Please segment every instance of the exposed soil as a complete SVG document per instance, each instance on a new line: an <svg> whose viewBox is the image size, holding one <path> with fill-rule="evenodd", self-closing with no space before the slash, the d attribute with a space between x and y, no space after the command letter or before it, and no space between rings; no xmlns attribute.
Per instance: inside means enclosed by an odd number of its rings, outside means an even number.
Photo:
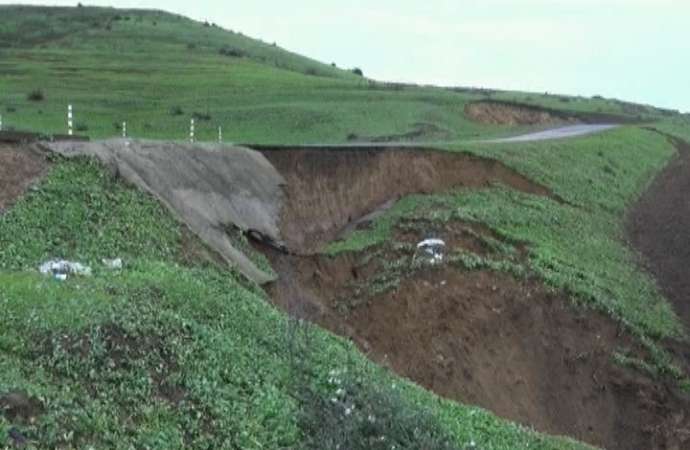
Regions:
<svg viewBox="0 0 690 450"><path fill-rule="evenodd" d="M577 118L558 112L532 106L492 101L469 102L465 107L465 114L468 119L484 124L517 126L520 125L546 125L569 124L581 123Z"/></svg>
<svg viewBox="0 0 690 450"><path fill-rule="evenodd" d="M280 225L283 240L291 252L303 253L313 253L361 218L406 195L436 193L462 187L483 187L499 183L524 192L553 197L549 190L496 161L464 154L430 150L381 148L325 149L277 149L263 148L262 153L278 170L285 179L285 198Z"/></svg>
<svg viewBox="0 0 690 450"><path fill-rule="evenodd" d="M569 113L553 109L515 102L491 100L486 100L468 103L465 107L465 116L469 119L481 123L493 125L522 126L534 126L539 125L550 126L554 125L595 124L606 123L610 124L633 123L641 123L645 119L639 115L622 115L594 112L587 112Z"/></svg>
<svg viewBox="0 0 690 450"><path fill-rule="evenodd" d="M17 392L10 392L6 394L0 395L0 414L3 414L8 420L18 422L32 422L43 413L43 405L38 399L31 397L24 392L15 391Z"/></svg>
<svg viewBox="0 0 690 450"><path fill-rule="evenodd" d="M441 128L435 124L431 123L416 123L411 131L405 133L379 136L361 136L353 133L347 136L347 142L385 143L428 140L429 141L440 141L449 139L452 135L449 131Z"/></svg>
<svg viewBox="0 0 690 450"><path fill-rule="evenodd" d="M27 189L46 172L49 165L44 154L30 146L0 143L0 214L10 207L21 195Z"/></svg>
<svg viewBox="0 0 690 450"><path fill-rule="evenodd" d="M688 271L690 264L690 182L690 144L677 140L672 140L678 150L678 155L657 178L630 213L627 230L630 241L644 258L643 262L656 278L663 293L674 305L677 313L690 331L690 277Z"/></svg>
<svg viewBox="0 0 690 450"><path fill-rule="evenodd" d="M404 273L398 286L378 293L362 291L384 268L386 262L397 260L405 251L386 247L359 254L347 254L336 257L287 255L273 249L262 247L281 277L268 290L275 303L292 315L318 323L336 333L350 338L373 360L445 397L484 407L501 416L552 434L566 435L609 449L683 449L690 445L690 403L673 387L612 363L612 351L619 348L637 354L643 353L633 340L607 317L572 306L566 296L549 290L533 279L518 280L507 274L488 270L469 271L447 264ZM450 223L433 231L447 242L448 251L462 249L483 256L496 256L483 237L496 238L490 231L473 224ZM410 227L396 232L395 242L414 243L426 236ZM525 257L525 249L515 243L517 261Z"/></svg>

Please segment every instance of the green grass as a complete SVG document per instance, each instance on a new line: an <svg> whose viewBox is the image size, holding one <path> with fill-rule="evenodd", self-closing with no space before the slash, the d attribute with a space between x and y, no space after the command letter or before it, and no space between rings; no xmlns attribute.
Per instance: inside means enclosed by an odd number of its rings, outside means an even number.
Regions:
<svg viewBox="0 0 690 450"><path fill-rule="evenodd" d="M574 98L566 103L561 96L469 90L456 90L377 83L242 35L164 12L99 8L51 8L0 6L0 112L6 127L50 133L66 133L66 104L73 104L76 124L80 125L79 133L98 138L121 136L120 125L126 120L129 136L143 138L182 139L188 138L189 120L195 112L210 120L196 120L197 139L216 140L218 126L223 126L226 141L245 143L343 143L350 134L369 137L399 135L418 129L421 124L430 124L438 131L418 139L450 141L517 132L507 127L484 126L467 120L463 113L466 102L489 98L518 101L574 112L603 112L637 117L638 110L628 111L618 102L610 100ZM41 101L30 101L27 96L39 87L46 97ZM221 48L241 51L244 57L232 57L220 54ZM640 106L649 119L660 117L661 111Z"/></svg>
<svg viewBox="0 0 690 450"><path fill-rule="evenodd" d="M180 265L179 227L153 199L117 181L88 160L58 160L48 177L0 219L0 307L4 313L0 317L0 393L23 391L40 400L44 411L33 424L0 416L0 446L7 441L9 427L16 427L37 448L243 448L301 448L305 435L299 417L309 405L302 403L291 357L290 320L272 307L258 287L248 285L232 273L204 264ZM394 398L396 410L423 411L457 448L464 449L472 441L481 449L582 449L586 447L568 440L546 437L504 421L480 409L446 401L370 363L353 345L313 326L307 380L327 402L332 394L327 381L332 370L346 370L350 383L364 383L376 392ZM65 283L38 274L35 267L45 257L62 256L93 264L96 269L92 277L71 277ZM113 272L99 267L100 257L124 256L125 269ZM394 440L394 428L382 431ZM373 409L387 407L385 402L370 405Z"/></svg>
<svg viewBox="0 0 690 450"><path fill-rule="evenodd" d="M425 196L411 196L403 199L375 223L371 230L356 231L345 240L331 244L326 252L333 254L350 251L359 251L382 244L390 239L395 226L402 221L412 219L444 221L457 220L476 222L487 225L506 240L526 243L529 248L529 268L550 285L569 293L581 304L604 312L623 324L653 350L654 363L667 372L677 377L682 375L670 363L667 356L653 344L669 337L682 338L684 333L681 323L649 275L640 269L636 256L627 246L623 228L626 211L655 175L675 153L675 149L665 138L654 132L630 127L582 139L512 145L467 145L453 149L498 159L551 189L564 203L544 197L524 194L499 187L481 191L462 190L445 195Z"/></svg>

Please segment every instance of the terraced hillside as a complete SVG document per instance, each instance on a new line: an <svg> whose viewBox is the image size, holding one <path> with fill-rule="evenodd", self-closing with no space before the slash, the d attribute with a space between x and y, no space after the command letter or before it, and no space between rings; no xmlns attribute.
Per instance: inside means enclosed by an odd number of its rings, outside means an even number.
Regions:
<svg viewBox="0 0 690 450"><path fill-rule="evenodd" d="M0 410L0 447L46 448L257 449L440 449L469 450L682 449L690 447L690 365L683 283L677 269L684 252L661 252L653 237L668 247L686 223L681 191L690 176L685 163L690 119L674 112L617 101L519 93L388 85L360 77L221 29L162 12L87 8L0 7L0 89L3 123L44 135L0 132ZM82 133L97 139L119 134L112 123L127 119L129 132L140 137L182 140L189 117L196 111L201 140L213 140L221 119L228 139L251 142L248 147L125 139L102 142L40 142L63 130L61 116L66 101L73 102ZM564 124L614 121L624 125L593 135L561 140L491 143L478 140ZM248 160L277 181L266 201L277 213L264 228L242 219L242 214L261 217L254 174L219 169ZM272 277L262 286L250 280L207 237L209 228ZM64 279L38 273L39 264L57 257L88 264L93 273ZM426 238L443 240L442 257L431 257L417 245ZM101 160L73 154L104 145L110 150ZM188 212L201 211L208 221L189 224ZM676 211L665 226L655 215ZM201 172L200 179L195 192L188 177ZM170 161L152 164L167 148ZM111 259L121 257L124 266L112 268ZM115 154L130 165L115 165Z"/></svg>

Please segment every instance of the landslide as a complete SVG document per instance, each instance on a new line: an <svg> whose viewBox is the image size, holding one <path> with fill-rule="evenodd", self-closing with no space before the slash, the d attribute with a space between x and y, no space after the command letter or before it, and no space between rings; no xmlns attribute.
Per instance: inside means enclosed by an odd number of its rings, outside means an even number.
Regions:
<svg viewBox="0 0 690 450"><path fill-rule="evenodd" d="M396 235L395 244L364 252L331 257L323 255L289 255L268 247L261 247L280 277L267 289L274 303L294 317L309 320L353 341L370 359L444 397L484 407L498 415L546 433L564 435L612 450L647 449L681 449L690 444L690 402L672 383L662 382L613 362L613 350L644 357L645 350L617 324L603 315L573 306L567 295L549 289L531 275L523 278L485 268L469 269L453 263L413 269L413 244L426 236L426 232L411 233L407 230ZM475 236L488 232L472 224L453 223L439 230L438 236L447 241L448 252L465 251L490 258L483 241ZM385 276L391 265L405 268L400 274ZM403 252L399 243L406 243L408 250ZM397 275L392 287L385 284Z"/></svg>
<svg viewBox="0 0 690 450"><path fill-rule="evenodd" d="M528 249L520 243L505 242L494 232L478 224L458 222L438 223L420 222L401 225L387 243L371 249L332 256L317 253L323 245L380 211L405 194L434 193L465 187L480 188L497 182L535 195L554 196L546 189L496 162L458 154L415 149L362 148L340 149L263 149L263 153L285 178L285 201L280 223L284 249L256 242L255 246L266 255L279 278L266 288L275 304L293 316L314 322L353 341L372 359L444 397L485 407L498 415L551 434L567 435L607 449L680 449L690 445L690 403L673 382L660 381L613 361L614 351L644 359L649 355L621 326L602 314L573 306L568 294L550 290L527 270L518 276L485 264L469 268L458 255L470 255L481 260L503 260L526 269ZM433 267L416 264L416 243L432 235L446 241L447 262ZM496 244L513 248L509 255L497 253Z"/></svg>
<svg viewBox="0 0 690 450"><path fill-rule="evenodd" d="M284 178L284 203L280 221L281 237L289 251L295 253L314 253L363 217L391 205L401 197L412 194L428 194L466 187L480 188L495 184L501 184L522 192L553 197L549 190L497 161L464 154L424 149L383 147L321 148L289 148L263 147L259 149Z"/></svg>

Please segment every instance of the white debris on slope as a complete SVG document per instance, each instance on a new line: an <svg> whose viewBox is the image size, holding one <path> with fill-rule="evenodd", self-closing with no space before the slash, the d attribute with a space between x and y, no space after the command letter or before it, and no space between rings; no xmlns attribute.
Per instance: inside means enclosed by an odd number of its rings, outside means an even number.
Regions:
<svg viewBox="0 0 690 450"><path fill-rule="evenodd" d="M428 258L427 262L430 264L437 264L442 262L444 257L444 249L446 244L443 240L435 238L429 238L431 239L426 239L418 243L417 246L418 251L424 252Z"/></svg>
<svg viewBox="0 0 690 450"><path fill-rule="evenodd" d="M57 279L64 281L70 275L90 276L92 272L90 267L89 267L77 262L73 262L65 260L51 260L45 262L39 267L39 271L43 274L51 275Z"/></svg>
<svg viewBox="0 0 690 450"><path fill-rule="evenodd" d="M123 260L120 258L116 258L114 259L102 259L102 263L103 263L105 267L111 270L118 270L122 269L123 265Z"/></svg>

